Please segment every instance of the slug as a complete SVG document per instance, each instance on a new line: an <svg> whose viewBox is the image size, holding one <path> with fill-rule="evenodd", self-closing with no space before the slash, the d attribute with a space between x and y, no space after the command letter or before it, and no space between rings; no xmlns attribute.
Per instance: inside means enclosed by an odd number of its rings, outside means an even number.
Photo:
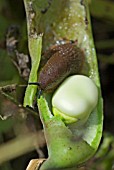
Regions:
<svg viewBox="0 0 114 170"><path fill-rule="evenodd" d="M77 47L75 43L66 43L68 44L63 44L55 46L47 51L46 52L43 57L41 62L41 66L43 66L39 73L39 78L38 82L41 90L42 90L45 92L51 92L55 89L56 89L59 84L67 77L70 75L77 74L79 74L81 71L83 66L84 60L84 53L81 49Z"/></svg>

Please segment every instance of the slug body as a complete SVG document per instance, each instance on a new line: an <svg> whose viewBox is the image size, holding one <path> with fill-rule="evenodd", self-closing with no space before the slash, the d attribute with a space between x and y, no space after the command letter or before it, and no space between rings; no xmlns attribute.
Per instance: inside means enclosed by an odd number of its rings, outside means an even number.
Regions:
<svg viewBox="0 0 114 170"><path fill-rule="evenodd" d="M82 50L76 46L77 45L72 43L68 43L66 44L58 45L53 48L49 50L44 54L43 59L41 63L41 66L43 66L39 74L39 79L38 83L40 84L40 88L45 92L51 92L55 89L56 89L59 84L67 77L70 75L76 74L81 72L84 60L84 54ZM47 60L47 62L44 61Z"/></svg>

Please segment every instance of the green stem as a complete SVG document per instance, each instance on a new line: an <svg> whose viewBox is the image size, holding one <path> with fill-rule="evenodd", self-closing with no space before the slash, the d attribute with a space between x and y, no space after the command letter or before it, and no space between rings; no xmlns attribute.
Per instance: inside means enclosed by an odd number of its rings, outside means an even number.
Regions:
<svg viewBox="0 0 114 170"><path fill-rule="evenodd" d="M27 20L28 34L28 42L30 55L32 64L31 71L29 78L29 82L37 82L37 78L38 70L39 65L41 56L42 42L42 34L39 34L35 24L35 21L37 18L36 12L34 10L33 5L32 7L33 0L24 0L25 7L26 11ZM33 103L37 90L37 86L31 85L29 86L28 84L28 86L25 93L24 102L24 107L29 106L29 107L33 107ZM40 17L40 15L38 12L38 16Z"/></svg>
<svg viewBox="0 0 114 170"><path fill-rule="evenodd" d="M42 40L42 36L38 36L38 38L34 39L35 38L30 38L29 41L29 45L30 53L32 61L32 66L30 75L29 80L29 82L37 82L38 69L40 61L41 54ZM37 90L37 86L33 85L28 85L28 86L25 93L24 103L24 107L29 106L29 107L33 107L33 103Z"/></svg>

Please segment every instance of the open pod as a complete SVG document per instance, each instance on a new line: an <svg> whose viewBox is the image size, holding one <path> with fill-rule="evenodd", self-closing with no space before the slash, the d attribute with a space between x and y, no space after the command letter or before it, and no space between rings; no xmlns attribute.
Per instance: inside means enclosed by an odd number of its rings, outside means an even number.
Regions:
<svg viewBox="0 0 114 170"><path fill-rule="evenodd" d="M91 25L89 16L88 1L86 0L56 0L52 1L32 0L24 0L26 11L27 17L28 31L28 35L29 49L32 61L32 67L29 81L36 82L37 80L37 73L40 61L41 53L41 47L43 51L44 51L53 45L57 43L58 40L65 40L63 39L72 40L78 43L76 45L84 51L85 59L84 67L81 74L85 75L94 81L98 89L98 101L97 105L90 115L86 123L82 126L78 126L75 124L66 125L63 120L59 117L53 115L51 106L51 102L52 94L48 93L43 94L37 101L41 119L43 124L44 130L45 135L47 143L49 158L40 166L39 170L52 170L59 169L71 170L76 169L77 166L83 163L93 156L97 149L99 145L102 134L103 118L102 98L101 93L97 62L95 49L94 46L91 29ZM32 106L33 100L35 96L37 87L33 86L28 86L25 95L24 106Z"/></svg>

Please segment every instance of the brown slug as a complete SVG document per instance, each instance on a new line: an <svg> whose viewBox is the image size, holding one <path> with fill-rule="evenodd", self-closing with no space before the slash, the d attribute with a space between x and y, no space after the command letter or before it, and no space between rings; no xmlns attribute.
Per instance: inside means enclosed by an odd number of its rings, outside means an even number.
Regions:
<svg viewBox="0 0 114 170"><path fill-rule="evenodd" d="M41 89L42 90L45 92L52 92L64 79L70 75L77 74L79 74L81 71L83 66L84 60L84 53L81 49L77 47L75 43L66 43L68 44L63 44L55 46L52 48L48 50L47 50L42 59L41 64L42 68L39 74L39 78L38 82Z"/></svg>

